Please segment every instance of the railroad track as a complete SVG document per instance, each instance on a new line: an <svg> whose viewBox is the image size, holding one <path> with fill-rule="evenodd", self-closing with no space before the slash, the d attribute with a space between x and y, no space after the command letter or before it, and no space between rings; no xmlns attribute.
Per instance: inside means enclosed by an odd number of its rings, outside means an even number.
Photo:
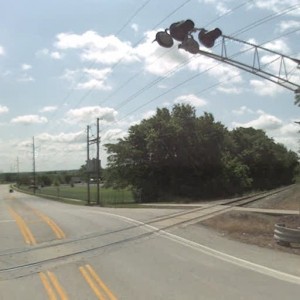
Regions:
<svg viewBox="0 0 300 300"><path fill-rule="evenodd" d="M235 206L242 206L247 204L284 191L289 188L281 188L273 191L240 198L232 200L225 200L218 204L213 204L198 208L192 209L182 212L170 214L166 216L153 219L143 222L132 220L132 225L122 229L100 234L92 234L73 239L69 239L46 243L45 244L23 249L18 249L7 251L0 253L0 280L16 278L38 272L57 264L77 261L87 256L92 256L101 251L106 251L109 247L118 246L124 246L124 244L149 237L154 234L159 234L161 231L199 219L217 214L223 213L231 209ZM122 218L129 220L123 216L114 216Z"/></svg>

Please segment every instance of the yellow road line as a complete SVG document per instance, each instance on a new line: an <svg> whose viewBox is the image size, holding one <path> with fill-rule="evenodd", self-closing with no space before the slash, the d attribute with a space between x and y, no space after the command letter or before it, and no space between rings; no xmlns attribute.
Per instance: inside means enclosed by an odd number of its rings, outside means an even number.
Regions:
<svg viewBox="0 0 300 300"><path fill-rule="evenodd" d="M41 272L42 273L39 273L40 278L42 282L47 293L50 300L57 300L57 298L46 275L45 274Z"/></svg>
<svg viewBox="0 0 300 300"><path fill-rule="evenodd" d="M56 292L58 295L60 300L68 300L68 297L66 293L63 289L54 273L49 271L47 271L47 273L40 272L39 275L42 282L50 300L57 300Z"/></svg>
<svg viewBox="0 0 300 300"><path fill-rule="evenodd" d="M36 215L38 215L42 220L48 224L55 234L58 239L63 239L65 238L65 234L61 229L52 219L45 215L41 212L35 209L32 209Z"/></svg>
<svg viewBox="0 0 300 300"><path fill-rule="evenodd" d="M15 220L23 236L26 243L28 244L35 245L36 243L36 241L34 237L26 223L22 217L18 214L10 207L8 207L8 209L10 213Z"/></svg>
<svg viewBox="0 0 300 300"><path fill-rule="evenodd" d="M79 267L79 269L82 275L85 279L91 288L94 292L98 299L103 300L107 299L107 298L111 300L117 300L117 299L114 295L99 277L92 267L91 266L87 264L87 265Z"/></svg>
<svg viewBox="0 0 300 300"><path fill-rule="evenodd" d="M105 297L98 288L97 286L92 279L88 273L82 265L79 269L82 275L85 279L91 288L94 292L98 299L102 300L106 300Z"/></svg>
<svg viewBox="0 0 300 300"><path fill-rule="evenodd" d="M111 300L117 300L117 299L114 295L104 283L100 278L95 271L91 266L87 264L86 267L89 271L90 273L101 288L104 290Z"/></svg>
<svg viewBox="0 0 300 300"><path fill-rule="evenodd" d="M57 278L53 272L47 271L48 276L50 279L52 283L55 288L61 299L62 300L68 300L68 298L65 292L59 283Z"/></svg>

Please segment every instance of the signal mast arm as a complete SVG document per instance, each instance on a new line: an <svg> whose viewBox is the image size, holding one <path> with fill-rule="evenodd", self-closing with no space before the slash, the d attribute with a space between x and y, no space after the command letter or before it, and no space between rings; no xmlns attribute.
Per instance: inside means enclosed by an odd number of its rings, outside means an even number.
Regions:
<svg viewBox="0 0 300 300"><path fill-rule="evenodd" d="M181 43L177 47L183 49L193 54L200 54L238 68L270 81L296 93L296 102L300 91L299 79L292 75L288 68L294 71L300 68L300 60L260 46L222 34L221 30L217 28L211 31L208 31L202 28L195 28L194 22L190 20L186 20L172 24L169 29L157 33L155 41L156 41L162 46L168 48L172 47L174 43L173 38ZM229 54L230 50L227 45L231 43L238 43L243 46L244 50L234 54ZM221 53L217 54L207 51L208 49L213 47L217 39L221 38ZM252 54L252 64L238 60L238 56L247 52ZM200 44L204 45L207 50L201 50L199 44L194 38L193 34L199 31L198 36ZM267 63L262 63L261 58L264 55L269 55L273 59ZM278 70L274 72L267 67L276 62L276 69L278 66Z"/></svg>

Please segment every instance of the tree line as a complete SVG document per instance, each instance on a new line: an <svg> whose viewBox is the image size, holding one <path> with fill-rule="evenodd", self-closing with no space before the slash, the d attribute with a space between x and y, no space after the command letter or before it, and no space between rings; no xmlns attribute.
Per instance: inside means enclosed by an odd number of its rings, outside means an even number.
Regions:
<svg viewBox="0 0 300 300"><path fill-rule="evenodd" d="M211 113L205 113L197 118L195 108L189 105L177 104L170 110L166 108L157 109L156 114L151 118L142 120L140 124L130 127L126 138L120 139L114 144L110 143L105 145L108 153L108 166L105 173L106 185L118 188L130 187L134 192L138 201L157 201L180 197L192 199L203 199L233 196L242 194L249 191L271 189L276 187L293 183L299 165L297 153L288 150L284 145L275 143L273 139L268 137L264 131L251 128L236 128L230 131L222 124L216 121Z"/></svg>

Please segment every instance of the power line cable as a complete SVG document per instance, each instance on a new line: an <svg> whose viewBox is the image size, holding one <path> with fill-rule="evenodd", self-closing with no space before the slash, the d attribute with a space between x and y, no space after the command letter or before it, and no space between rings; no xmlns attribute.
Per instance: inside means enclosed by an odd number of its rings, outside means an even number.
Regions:
<svg viewBox="0 0 300 300"><path fill-rule="evenodd" d="M116 36L120 34L126 27L134 18L136 16L137 16L140 11L142 11L145 6L150 2L152 1L150 0L146 1L131 15L131 16L125 23L115 34Z"/></svg>
<svg viewBox="0 0 300 300"><path fill-rule="evenodd" d="M163 96L167 94L181 86L190 81L207 72L217 67L218 66L223 64L223 62L220 62L216 64L215 65L208 68L199 73L196 74L181 82L172 88L159 95L154 97L145 103L133 110L127 114L122 118L119 120L118 121L118 122L122 121L131 114L137 111L158 99ZM247 49L249 50L244 50L239 52L235 54L230 57L231 58L235 57L252 49ZM282 37L281 35L279 38L275 38L261 44L260 46L269 43ZM297 29L285 34L285 36L296 32L300 30L300 29ZM214 84L213 87L217 85L219 84Z"/></svg>
<svg viewBox="0 0 300 300"><path fill-rule="evenodd" d="M173 88L168 91L158 96L153 99L152 98L150 102L155 101L155 100L171 91L175 89ZM192 80L196 77L200 75L201 74L196 74L196 75L181 83L180 86L184 84L190 80ZM128 115L134 112L148 104L149 102L148 102L144 104L128 114ZM265 22L270 19L266 17L267 18L262 18L266 20ZM255 23L261 25L261 22L257 22ZM284 14L282 13L278 14L277 15L277 16L280 15ZM121 119L122 121L127 115ZM147 88L144 88L144 90L147 90ZM251 29L254 27L249 28ZM252 24L254 23L250 24L253 26ZM110 125L109 127L111 127Z"/></svg>

